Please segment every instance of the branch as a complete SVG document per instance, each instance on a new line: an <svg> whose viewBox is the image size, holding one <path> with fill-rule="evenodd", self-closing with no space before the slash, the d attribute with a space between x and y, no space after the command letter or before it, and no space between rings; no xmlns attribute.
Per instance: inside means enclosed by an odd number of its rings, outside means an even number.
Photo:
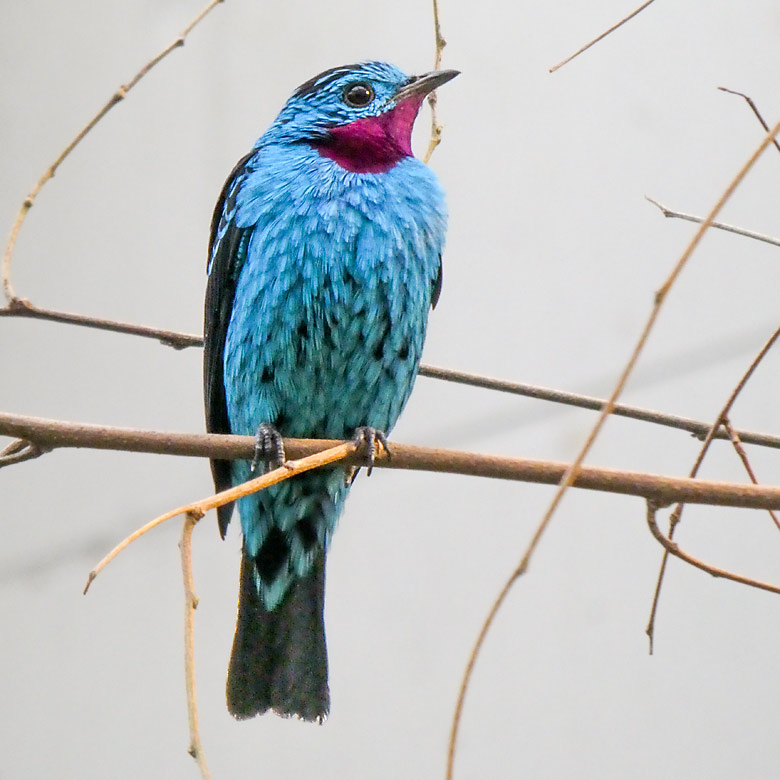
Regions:
<svg viewBox="0 0 780 780"><path fill-rule="evenodd" d="M780 239L764 234L759 233L735 226L724 223L712 221L711 227L730 232L780 247ZM671 210L649 196L644 196L648 201L660 209L664 217L671 218L676 218L700 224L705 220L701 217Z"/></svg>
<svg viewBox="0 0 780 780"><path fill-rule="evenodd" d="M562 61L548 69L548 73L552 73L559 69L604 38L627 22L638 14L651 4L655 0L648 0L628 15L579 49L574 53Z"/></svg>
<svg viewBox="0 0 780 780"><path fill-rule="evenodd" d="M728 579L745 585L775 593L780 595L780 587L732 573L705 563L680 549L678 545L663 535L658 526L655 517L658 507L654 505L652 501L648 501L646 518L649 527L654 537L665 549L665 554L670 554L681 559L687 563L708 573L715 577Z"/></svg>
<svg viewBox="0 0 780 780"><path fill-rule="evenodd" d="M760 350L740 379L713 423L710 431L705 439L695 462L689 474L689 478L695 478L713 439L715 431L722 426L729 430L728 416L738 396L760 363L780 336L780 328L777 328ZM650 654L653 652L654 630L661 590L668 562L669 549L664 552L660 566L653 598L648 624L645 631L648 637ZM684 503L680 501L670 515L669 532L669 542L673 538L677 526L680 521L684 507ZM748 467L749 476L753 476Z"/></svg>
<svg viewBox="0 0 780 780"><path fill-rule="evenodd" d="M224 459L252 459L254 452L254 437L212 434L188 434L138 430L50 420L2 413L0 417L0 433L17 436L47 448L83 448ZM780 487L776 487L680 478L629 471L583 466L573 481L574 487L653 499L659 506L680 501L690 503L765 509L780 509ZM446 473L556 485L570 469L569 464L409 445L391 442L392 458L383 453L377 455L376 467ZM285 451L294 459L302 458L343 443L331 440L285 439ZM346 463L361 465L360 456L351 456Z"/></svg>
<svg viewBox="0 0 780 780"><path fill-rule="evenodd" d="M38 308L27 301L16 300L5 308L0 308L0 316L39 319L158 340L164 345L177 349L203 346L203 338L199 335L161 329L117 321L100 319L82 315ZM420 376L532 398L600 412L607 403L605 399L505 380L422 364L419 370ZM630 405L614 404L610 414L686 431L701 439L707 435L711 427L709 423L675 415L667 414ZM780 449L780 437L761 433L739 430L738 435L743 443ZM717 439L729 439L729 433L722 426L713 436Z"/></svg>
<svg viewBox="0 0 780 780"><path fill-rule="evenodd" d="M437 93L434 91L428 95L427 100L430 107L431 115L431 135L428 147L422 161L427 164L430 160L433 153L436 148L441 142L443 126L439 123L437 113ZM439 70L441 66L443 49L446 45L446 41L443 37L441 31L439 16L438 0L432 0L435 41L435 51L434 70Z"/></svg>
<svg viewBox="0 0 780 780"><path fill-rule="evenodd" d="M26 300L14 299L4 308L0 308L0 317L19 317L44 320L118 333L156 339L164 345L179 350L188 347L203 346L203 337L195 335L151 328L135 324L40 308Z"/></svg>
<svg viewBox="0 0 780 780"><path fill-rule="evenodd" d="M752 99L747 94L724 87L718 87L719 90L731 94L742 97L746 101L766 133L769 133L769 127ZM776 139L774 139L773 143L776 149L780 152L780 145Z"/></svg>
<svg viewBox="0 0 780 780"><path fill-rule="evenodd" d="M654 327L662 306L671 289L710 225L758 159L780 131L779 120L750 156L720 195L707 217L695 233L662 286L656 293L652 309L633 351L599 417L588 437L578 454L562 475L553 499L541 520L518 565L512 573L490 609L472 649L472 655L463 676L453 719L446 778L451 780L454 767L455 748L463 705L474 667L490 627L514 584L527 570L531 559L567 489L577 484L582 473L582 463L599 434L617 399L622 392Z"/></svg>
<svg viewBox="0 0 780 780"><path fill-rule="evenodd" d="M194 613L198 603L198 598L195 592L192 568L191 542L192 534L195 526L202 516L196 512L187 512L183 526L180 542L181 564L184 588L185 604L184 642L185 646L185 681L190 742L188 751L198 764L203 780L211 780L211 775L206 760L201 738L197 708L194 657Z"/></svg>
<svg viewBox="0 0 780 780"><path fill-rule="evenodd" d="M26 216L44 185L53 177L61 164L81 141L102 119L113 107L123 100L134 86L151 70L174 50L183 46L188 35L208 14L213 8L225 0L211 0L185 28L179 36L142 67L128 83L120 86L105 104L70 142L45 172L22 203L10 233L3 258L1 275L4 294L10 304L23 302L16 294L11 281L11 266L15 244Z"/></svg>

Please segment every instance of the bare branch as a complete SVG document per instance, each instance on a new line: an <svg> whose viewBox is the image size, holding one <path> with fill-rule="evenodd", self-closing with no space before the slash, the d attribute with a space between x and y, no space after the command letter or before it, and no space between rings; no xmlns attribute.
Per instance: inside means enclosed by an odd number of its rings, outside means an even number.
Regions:
<svg viewBox="0 0 780 780"><path fill-rule="evenodd" d="M648 0L627 16L586 44L574 53L556 65L549 68L548 72L552 73L562 67L601 40L620 27L638 14L651 4L655 0Z"/></svg>
<svg viewBox="0 0 780 780"><path fill-rule="evenodd" d="M712 221L711 227L730 232L780 247L780 238L776 238L771 236L724 223ZM677 218L699 224L705 221L701 217L671 210L649 196L644 196L648 201L660 209L664 217L671 218Z"/></svg>
<svg viewBox="0 0 780 780"><path fill-rule="evenodd" d="M632 353L588 438L573 462L567 466L561 477L557 490L526 549L520 562L511 574L492 606L479 633L472 652L474 656L478 656L489 629L514 584L527 570L531 559L563 496L569 487L578 483L583 461L596 439L635 366L659 315L662 306L672 287L699 243L704 234L725 204L761 155L771 143L774 137L780 130L779 120L740 169L722 193L704 221L699 227L662 286L656 293L653 307L643 330ZM446 777L451 780L454 767L454 755L462 709L455 707ZM469 684L475 663L469 663L464 674L462 685L464 696Z"/></svg>
<svg viewBox="0 0 780 780"><path fill-rule="evenodd" d="M728 418L723 420L723 425L728 432L733 446L745 469L750 479L753 484L760 484L750 463L748 457L737 432L732 426ZM767 510L770 516L777 529L780 530L780 522L776 514L773 510Z"/></svg>
<svg viewBox="0 0 780 780"><path fill-rule="evenodd" d="M254 438L250 436L207 434L187 434L138 430L58 421L0 413L0 432L16 435L49 448L83 448L224 459L252 459L254 452ZM591 467L583 467L573 481L574 487L648 498L662 505L677 501L762 509L780 509L780 487L761 486L670 477L639 472ZM392 458L378 452L376 467L466 475L556 485L572 467L563 463L416 446L391 442ZM292 458L302 458L343 443L331 440L285 439L285 450ZM347 463L361 465L360 457L347 458Z"/></svg>
<svg viewBox="0 0 780 780"><path fill-rule="evenodd" d="M607 402L605 399L546 388L524 383L514 382L479 375L426 365L421 365L419 372L421 376L533 398L595 411L602 411ZM676 415L667 414L639 407L620 404L614 404L610 414L687 431L703 441L712 428L711 423L696 420ZM741 442L774 448L780 448L780 437L742 430L738 432ZM713 436L717 439L729 440L729 433L721 426Z"/></svg>
<svg viewBox="0 0 780 780"><path fill-rule="evenodd" d="M718 87L718 89L727 93L742 97L748 104L766 133L769 133L769 127L752 99L747 94L724 87ZM772 142L780 153L780 145L776 138Z"/></svg>
<svg viewBox="0 0 780 780"><path fill-rule="evenodd" d="M423 158L424 163L428 164L434 151L441 141L443 128L438 120L437 111L437 94L435 90L428 95L427 99L431 112L431 135L428 147ZM434 70L439 70L441 66L443 49L446 45L446 41L442 36L439 17L439 13L438 0L432 0L435 41L435 51Z"/></svg>
<svg viewBox="0 0 780 780"><path fill-rule="evenodd" d="M681 550L678 545L663 535L658 526L655 517L658 507L654 505L652 501L647 501L647 522L653 536L665 548L665 554L670 554L681 559L687 563L708 573L715 577L728 579L745 585L774 593L780 594L780 586L767 583L732 573L705 563Z"/></svg>
<svg viewBox="0 0 780 780"><path fill-rule="evenodd" d="M187 347L202 346L204 338L196 335L152 328L135 324L97 318L76 314L39 308L28 301L20 299L14 299L6 308L0 308L0 317L20 317L44 320L118 333L156 339L164 345L179 350Z"/></svg>
<svg viewBox="0 0 780 780"><path fill-rule="evenodd" d="M717 417L703 443L696 460L689 474L690 479L695 477L710 445L715 436L715 431L726 424L732 407L740 393L762 360L780 336L780 327L770 337L753 360L730 395ZM661 561L646 632L649 642L649 653L653 653L654 629L660 595L668 562L669 550L665 550ZM679 502L670 515L669 533L668 540L672 540L677 526L680 521L684 506L683 502Z"/></svg>
<svg viewBox="0 0 780 780"><path fill-rule="evenodd" d="M203 515L196 512L187 512L183 525L180 542L181 564L184 588L185 604L184 642L185 646L185 681L190 742L188 751L198 764L203 780L211 780L211 775L207 764L200 734L197 704L194 657L194 614L198 604L198 598L195 592L192 568L191 540L194 527Z"/></svg>
<svg viewBox="0 0 780 780"><path fill-rule="evenodd" d="M34 204L37 197L43 187L54 175L61 164L81 141L102 119L112 108L124 99L132 88L154 67L175 49L183 46L188 35L200 21L206 17L210 11L224 0L211 0L185 28L179 36L142 67L128 83L120 86L105 104L70 142L45 172L22 203L11 230L3 258L1 275L4 294L10 305L21 300L15 293L11 280L11 267L14 249L21 228L27 214Z"/></svg>
<svg viewBox="0 0 780 780"><path fill-rule="evenodd" d="M10 444L0 452L0 468L20 463L29 460L34 459L44 454L46 450L31 442L22 439L18 439Z"/></svg>
<svg viewBox="0 0 780 780"><path fill-rule="evenodd" d="M203 499L174 509L156 518L138 529L112 549L89 574L83 593L86 594L91 584L97 576L116 556L144 534L172 518L182 515L196 515L200 518L208 511L283 481L298 474L346 459L355 454L359 446L352 442L320 442L329 446L324 447L320 446L311 454L298 460L288 460L280 467L262 475ZM230 437L234 438L248 438L254 441L251 437ZM292 443L297 440L288 440Z"/></svg>

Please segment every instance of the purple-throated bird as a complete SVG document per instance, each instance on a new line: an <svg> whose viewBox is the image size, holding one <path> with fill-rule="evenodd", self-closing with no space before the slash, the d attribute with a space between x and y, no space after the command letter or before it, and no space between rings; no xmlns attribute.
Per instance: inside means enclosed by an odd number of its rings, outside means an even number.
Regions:
<svg viewBox="0 0 780 780"><path fill-rule="evenodd" d="M232 171L219 197L212 222L205 307L205 400L208 431L257 436L256 461L211 461L217 491L248 480L258 460L283 461L282 437L365 438L369 451L395 423L410 394L419 365L429 310L437 303L442 281L441 255L447 222L443 194L431 169L412 156L410 140L413 124L425 95L458 74L450 69L409 77L390 64L370 62L327 70L298 87L268 130ZM243 535L238 618L227 682L227 705L234 717L247 718L271 709L279 714L321 721L330 709L323 615L325 554L349 487L345 467L333 467L304 474L237 501ZM225 535L233 506L218 510L220 533Z"/></svg>

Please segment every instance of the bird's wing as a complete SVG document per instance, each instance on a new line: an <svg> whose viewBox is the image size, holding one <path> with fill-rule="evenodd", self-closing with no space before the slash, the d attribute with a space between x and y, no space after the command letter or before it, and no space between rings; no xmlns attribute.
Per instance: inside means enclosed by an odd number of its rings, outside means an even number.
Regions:
<svg viewBox="0 0 780 780"><path fill-rule="evenodd" d="M237 227L235 223L237 193L249 161L257 153L253 150L239 161L224 184L213 214L209 242L208 279L205 300L204 335L204 388L207 431L217 433L231 433L225 395L223 369L223 354L242 257L249 235L249 229ZM211 468L217 492L232 487L230 461L211 459ZM232 512L232 502L217 509L220 532L224 538Z"/></svg>
<svg viewBox="0 0 780 780"><path fill-rule="evenodd" d="M441 292L443 280L443 270L442 255L440 254L437 274L433 284L431 303L431 308L434 309L438 302Z"/></svg>

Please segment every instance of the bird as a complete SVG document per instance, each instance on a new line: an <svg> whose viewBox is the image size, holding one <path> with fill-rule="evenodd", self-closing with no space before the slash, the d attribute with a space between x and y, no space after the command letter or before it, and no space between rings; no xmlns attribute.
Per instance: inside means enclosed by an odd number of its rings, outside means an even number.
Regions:
<svg viewBox="0 0 780 780"><path fill-rule="evenodd" d="M256 436L255 460L211 460L211 470L217 492L249 480L260 461L277 466L284 461L283 437L347 439L364 442L367 467L406 404L418 371L429 312L439 300L447 213L442 189L434 173L411 150L411 131L424 98L459 72L443 69L411 77L389 63L370 61L330 68L297 87L272 124L228 175L213 212L208 253L204 338L204 389L207 431ZM237 622L226 685L228 711L239 720L267 712L322 723L331 709L324 618L325 558L355 471L339 465L297 476L237 501L243 537ZM234 506L227 504L218 509L218 528L224 539Z"/></svg>

